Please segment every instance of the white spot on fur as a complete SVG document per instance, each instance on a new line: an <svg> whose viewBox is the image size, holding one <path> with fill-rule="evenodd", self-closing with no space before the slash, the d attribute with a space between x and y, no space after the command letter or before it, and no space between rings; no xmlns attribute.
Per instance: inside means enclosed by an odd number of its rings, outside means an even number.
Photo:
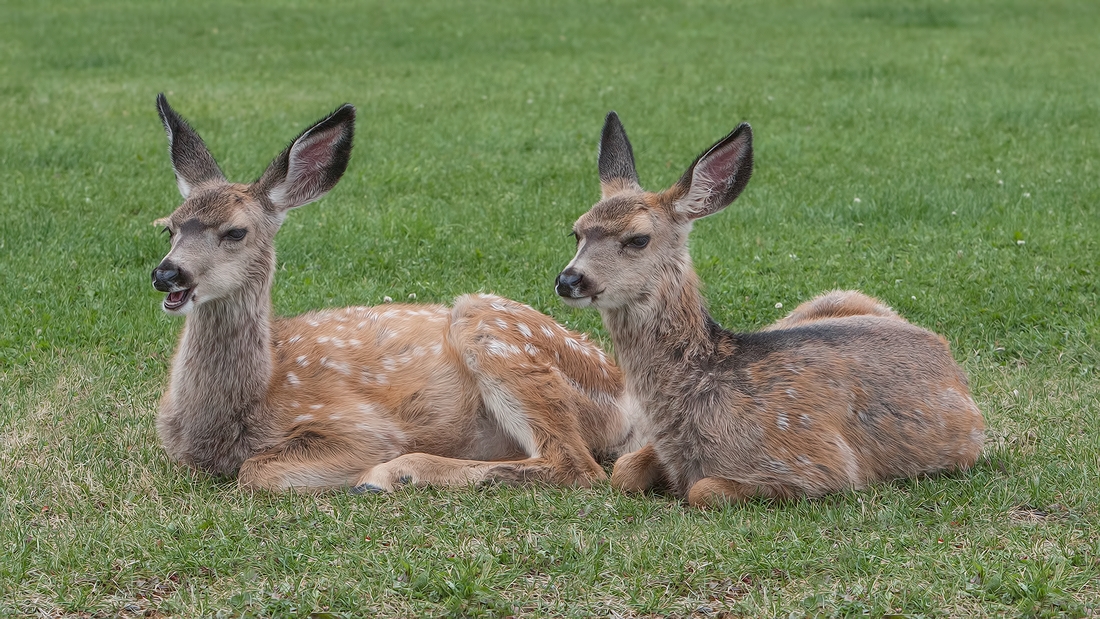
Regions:
<svg viewBox="0 0 1100 619"><path fill-rule="evenodd" d="M393 371L396 369L396 365L395 360L388 358L382 360L381 364L384 369L388 371Z"/></svg>
<svg viewBox="0 0 1100 619"><path fill-rule="evenodd" d="M551 339L555 335L553 331L550 327L544 325L540 327L541 332L547 337Z"/></svg>
<svg viewBox="0 0 1100 619"><path fill-rule="evenodd" d="M495 323L499 329L507 331L505 330L509 329L507 324L503 319L497 318L495 321Z"/></svg>
<svg viewBox="0 0 1100 619"><path fill-rule="evenodd" d="M350 367L347 362L335 361L330 360L326 357L323 357L321 361L321 365L334 370L344 375L350 375Z"/></svg>
<svg viewBox="0 0 1100 619"><path fill-rule="evenodd" d="M313 410L317 410L321 409L325 405L321 404L314 404L309 406L309 408Z"/></svg>
<svg viewBox="0 0 1100 619"><path fill-rule="evenodd" d="M292 401L289 405L293 408L298 408L300 407L300 403L296 401Z"/></svg>
<svg viewBox="0 0 1100 619"><path fill-rule="evenodd" d="M304 414L302 415L295 416L294 423L300 423L313 420L315 415L309 414Z"/></svg>
<svg viewBox="0 0 1100 619"><path fill-rule="evenodd" d="M310 320L307 324L312 327L318 327L320 323L318 321L314 320Z"/></svg>
<svg viewBox="0 0 1100 619"><path fill-rule="evenodd" d="M362 343L360 340L356 339L352 339L348 341L349 346L354 347L352 348L359 347Z"/></svg>
<svg viewBox="0 0 1100 619"><path fill-rule="evenodd" d="M442 344L437 343L437 344L432 345L429 349L432 354L437 355L441 353L442 349Z"/></svg>
<svg viewBox="0 0 1100 619"><path fill-rule="evenodd" d="M531 338L533 334L528 326L520 321L516 326L522 335L527 338Z"/></svg>
<svg viewBox="0 0 1100 619"><path fill-rule="evenodd" d="M289 372L286 377L288 383L293 386L298 386L301 382L299 378L293 372Z"/></svg>
<svg viewBox="0 0 1100 619"><path fill-rule="evenodd" d="M302 355L296 358L296 362L300 367L305 367L309 365L308 359L306 355Z"/></svg>
<svg viewBox="0 0 1100 619"><path fill-rule="evenodd" d="M498 340L494 340L486 345L486 350L491 354L502 357L520 354L520 350L517 346Z"/></svg>
<svg viewBox="0 0 1100 619"><path fill-rule="evenodd" d="M301 340L303 336L299 335L295 335L288 340L288 343L295 343Z"/></svg>
<svg viewBox="0 0 1100 619"><path fill-rule="evenodd" d="M524 348L527 353L532 356L536 356L539 352L537 348L530 343L526 343Z"/></svg>
<svg viewBox="0 0 1100 619"><path fill-rule="evenodd" d="M377 416L379 411L374 405L362 403L357 406L359 412L364 415Z"/></svg>
<svg viewBox="0 0 1100 619"><path fill-rule="evenodd" d="M322 344L326 343L331 339L327 336L322 336L317 338L317 343Z"/></svg>
<svg viewBox="0 0 1100 619"><path fill-rule="evenodd" d="M781 430L785 431L789 429L789 421L786 413L782 412L777 412L777 427Z"/></svg>
<svg viewBox="0 0 1100 619"><path fill-rule="evenodd" d="M787 388L785 392L787 396L791 398L792 399L797 399L798 395L796 390L791 388Z"/></svg>
<svg viewBox="0 0 1100 619"><path fill-rule="evenodd" d="M342 348L346 345L345 344L344 340L336 338L333 338L331 341L333 345L337 348Z"/></svg>

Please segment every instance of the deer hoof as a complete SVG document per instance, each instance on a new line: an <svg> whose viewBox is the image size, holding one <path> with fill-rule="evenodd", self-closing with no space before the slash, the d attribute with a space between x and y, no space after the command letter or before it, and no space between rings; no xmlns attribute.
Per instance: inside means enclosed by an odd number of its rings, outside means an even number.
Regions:
<svg viewBox="0 0 1100 619"><path fill-rule="evenodd" d="M381 494L386 493L384 489L378 486L368 483L364 483L350 488L351 493L356 494Z"/></svg>

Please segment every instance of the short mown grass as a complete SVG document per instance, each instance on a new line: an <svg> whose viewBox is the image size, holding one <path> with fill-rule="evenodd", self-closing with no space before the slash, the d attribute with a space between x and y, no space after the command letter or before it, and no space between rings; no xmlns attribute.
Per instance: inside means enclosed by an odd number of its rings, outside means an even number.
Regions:
<svg viewBox="0 0 1100 619"><path fill-rule="evenodd" d="M215 2L12 2L0 6L0 616L66 617L655 616L1096 616L1100 602L1100 363L1097 298L1100 269L1100 4L1089 1L938 0L782 2ZM692 251L715 316L730 328L759 328L824 289L857 286L949 339L988 421L987 451L969 473L888 484L820 500L696 511L664 496L622 496L605 484L586 490L539 487L405 490L391 496L252 494L168 462L152 425L180 322L164 316L148 277L167 241L150 223L179 204L153 100L159 90L197 127L231 178L250 181L299 130L346 100L359 107L356 147L348 174L330 197L291 214L280 235L274 303L280 313L409 297L437 303L480 289L524 301L610 346L597 314L564 308L552 293L553 276L572 256L569 225L599 197L594 155L603 115L618 110L633 140L643 185L658 189L673 182L699 151L744 120L754 123L756 176L735 206L695 226Z"/></svg>

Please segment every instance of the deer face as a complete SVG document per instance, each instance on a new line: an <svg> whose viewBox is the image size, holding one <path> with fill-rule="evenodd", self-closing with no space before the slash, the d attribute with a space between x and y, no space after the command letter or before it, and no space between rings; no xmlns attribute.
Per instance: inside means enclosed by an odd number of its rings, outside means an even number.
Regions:
<svg viewBox="0 0 1100 619"><path fill-rule="evenodd" d="M178 188L186 201L168 217L155 223L164 225L171 238L171 249L152 274L153 286L166 294L163 310L172 315L185 315L201 304L230 296L248 287L257 288L271 279L274 267L273 238L289 210L318 199L335 186L346 169L349 160L354 130L355 110L351 105L345 105L304 131L288 148L273 161L258 180L248 185L228 183L198 134L168 104L161 94L156 103L168 137L170 154Z"/></svg>
<svg viewBox="0 0 1100 619"><path fill-rule="evenodd" d="M279 227L280 219L262 206L245 186L225 183L210 187L196 188L185 202L169 217L161 221L170 236L171 249L152 274L153 285L159 291L168 293L163 303L163 310L172 315L184 315L200 304L229 296L247 286L269 277L274 262L273 237Z"/></svg>
<svg viewBox="0 0 1100 619"><path fill-rule="evenodd" d="M634 190L625 190L602 200L576 222L573 229L577 242L577 254L557 278L556 290L566 304L576 307L594 306L600 309L613 309L638 302L651 294L661 278L653 277L654 273L670 267L669 261L680 262L686 258L685 243L691 222L677 222L662 204L662 196Z"/></svg>
<svg viewBox="0 0 1100 619"><path fill-rule="evenodd" d="M646 192L639 186L631 145L616 113L607 115L600 142L599 165L602 199L577 221L573 230L578 242L577 254L556 279L556 291L566 303L575 307L593 306L605 310L643 302L667 282L680 280L691 265L686 243L694 220L718 212L730 204L745 187L752 173L752 134L748 124L743 124L699 156L675 185L661 193Z"/></svg>

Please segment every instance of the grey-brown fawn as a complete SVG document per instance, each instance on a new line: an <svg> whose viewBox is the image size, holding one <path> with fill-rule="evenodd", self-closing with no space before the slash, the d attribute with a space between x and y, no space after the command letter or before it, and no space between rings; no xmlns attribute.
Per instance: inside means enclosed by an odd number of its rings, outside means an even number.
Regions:
<svg viewBox="0 0 1100 619"><path fill-rule="evenodd" d="M833 291L802 304L779 322L757 333L735 333L722 329L708 313L688 251L688 237L695 220L719 212L735 200L749 181L753 168L752 131L745 123L702 153L671 188L655 194L641 189L630 143L616 114L607 115L598 155L602 198L573 227L578 243L576 256L557 278L556 290L569 306L598 308L611 337L626 383L625 399L637 402L642 420L651 428L652 443L616 461L611 484L626 490L643 490L659 484L694 505L741 501L750 497L813 497L885 480L971 467L978 457L984 441L984 420L969 392L967 379L943 337L909 323L881 302L856 291Z"/></svg>
<svg viewBox="0 0 1100 619"><path fill-rule="evenodd" d="M335 186L349 165L356 109L346 104L300 134L253 184L229 183L199 136L160 96L156 99L183 204L160 222L170 234L171 250L152 273L154 288L167 294L162 305L167 314L187 316L155 425L170 458L214 475L237 475L241 486L268 489L320 489L349 486L366 491L388 491L402 484L460 485L495 480L587 485L606 476L596 459L639 448L645 441L633 429L631 411L620 406L621 373L598 347L526 305L486 294L460 296L452 306L396 304L323 310L285 319L272 314L271 291L275 268L274 236L290 210L318 199Z"/></svg>

